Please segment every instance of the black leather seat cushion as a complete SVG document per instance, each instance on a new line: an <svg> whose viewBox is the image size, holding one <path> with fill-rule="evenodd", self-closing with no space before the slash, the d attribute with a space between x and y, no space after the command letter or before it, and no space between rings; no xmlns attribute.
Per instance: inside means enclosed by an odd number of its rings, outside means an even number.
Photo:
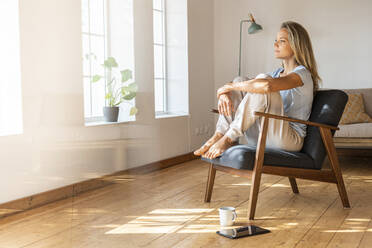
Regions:
<svg viewBox="0 0 372 248"><path fill-rule="evenodd" d="M245 145L237 145L230 148L224 152L222 156L219 157L212 160L202 157L202 160L207 162L237 169L241 169L252 170L254 166L256 147L249 146ZM305 153L297 152L288 152L283 150L273 149L266 149L264 156L264 165L268 165L288 167L297 168L316 169L314 163L313 159Z"/></svg>

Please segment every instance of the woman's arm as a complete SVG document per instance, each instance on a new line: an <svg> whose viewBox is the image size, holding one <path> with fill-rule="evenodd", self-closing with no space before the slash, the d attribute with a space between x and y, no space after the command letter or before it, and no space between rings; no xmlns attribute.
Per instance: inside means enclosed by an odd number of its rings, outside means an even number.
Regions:
<svg viewBox="0 0 372 248"><path fill-rule="evenodd" d="M267 93L290 89L302 86L303 84L301 77L295 73L291 73L283 77L275 78L258 78L242 82L229 83L220 88L217 93L217 99L221 95L231 91L240 91L254 93L259 93L263 94Z"/></svg>

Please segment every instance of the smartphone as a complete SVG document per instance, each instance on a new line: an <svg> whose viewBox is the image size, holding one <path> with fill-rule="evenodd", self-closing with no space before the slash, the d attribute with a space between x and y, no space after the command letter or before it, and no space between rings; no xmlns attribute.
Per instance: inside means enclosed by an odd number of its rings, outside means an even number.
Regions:
<svg viewBox="0 0 372 248"><path fill-rule="evenodd" d="M226 229L215 232L220 235L228 238L235 239L247 236L252 236L267 233L271 232L269 230L252 225L248 225L250 226L239 227L241 228L230 229Z"/></svg>

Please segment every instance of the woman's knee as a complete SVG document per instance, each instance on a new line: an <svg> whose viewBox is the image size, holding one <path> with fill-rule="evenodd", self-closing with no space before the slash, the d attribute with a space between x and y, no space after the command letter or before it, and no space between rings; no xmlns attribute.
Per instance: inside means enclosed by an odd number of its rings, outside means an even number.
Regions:
<svg viewBox="0 0 372 248"><path fill-rule="evenodd" d="M261 111L265 109L268 105L268 98L266 94L247 93L242 100L239 105L239 108L249 109L252 111Z"/></svg>

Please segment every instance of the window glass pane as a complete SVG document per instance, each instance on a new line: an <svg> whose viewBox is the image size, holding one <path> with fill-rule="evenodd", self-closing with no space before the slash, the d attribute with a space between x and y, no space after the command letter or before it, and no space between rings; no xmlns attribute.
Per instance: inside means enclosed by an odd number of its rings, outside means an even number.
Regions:
<svg viewBox="0 0 372 248"><path fill-rule="evenodd" d="M105 54L105 50L104 37L91 36L91 49L92 57L91 55L92 69L92 76L97 74L103 76L104 76L104 69L102 65L104 62Z"/></svg>
<svg viewBox="0 0 372 248"><path fill-rule="evenodd" d="M153 0L153 8L155 9L162 10L162 0Z"/></svg>
<svg viewBox="0 0 372 248"><path fill-rule="evenodd" d="M85 118L88 118L92 116L91 113L91 99L90 82L90 78L86 77L84 77L84 110Z"/></svg>
<svg viewBox="0 0 372 248"><path fill-rule="evenodd" d="M90 5L89 3L90 11L90 26L91 24L90 31L91 33L100 34L104 34L104 22L105 24L104 17L104 0L90 0Z"/></svg>
<svg viewBox="0 0 372 248"><path fill-rule="evenodd" d="M160 112L164 111L164 101L163 103L164 95L164 80L162 79L156 79L155 82L155 110L156 112Z"/></svg>
<svg viewBox="0 0 372 248"><path fill-rule="evenodd" d="M20 60L20 48L19 25L19 6L18 1L10 0L1 0L0 5L0 29L1 31L0 36L1 40L0 53L1 57L0 62L0 71L1 75L0 84L0 136L20 134L23 132L22 109L21 75Z"/></svg>
<svg viewBox="0 0 372 248"><path fill-rule="evenodd" d="M83 42L83 75L86 76L90 76L90 58L89 41L89 36L83 34L82 38Z"/></svg>
<svg viewBox="0 0 372 248"><path fill-rule="evenodd" d="M153 16L154 34L154 43L161 44L163 44L163 15L162 13L157 11L153 11Z"/></svg>
<svg viewBox="0 0 372 248"><path fill-rule="evenodd" d="M105 92L105 85L104 80L101 80L101 81L94 83L92 83L92 93L91 91L92 99L92 116L103 116L103 108L105 105L105 98L104 100Z"/></svg>
<svg viewBox="0 0 372 248"><path fill-rule="evenodd" d="M89 0L82 0L82 7L81 5L82 11L82 32L89 32L89 14L88 16L89 10Z"/></svg>
<svg viewBox="0 0 372 248"><path fill-rule="evenodd" d="M164 48L163 46L155 45L154 46L154 74L155 78L162 78L164 77L163 62L163 52Z"/></svg>

